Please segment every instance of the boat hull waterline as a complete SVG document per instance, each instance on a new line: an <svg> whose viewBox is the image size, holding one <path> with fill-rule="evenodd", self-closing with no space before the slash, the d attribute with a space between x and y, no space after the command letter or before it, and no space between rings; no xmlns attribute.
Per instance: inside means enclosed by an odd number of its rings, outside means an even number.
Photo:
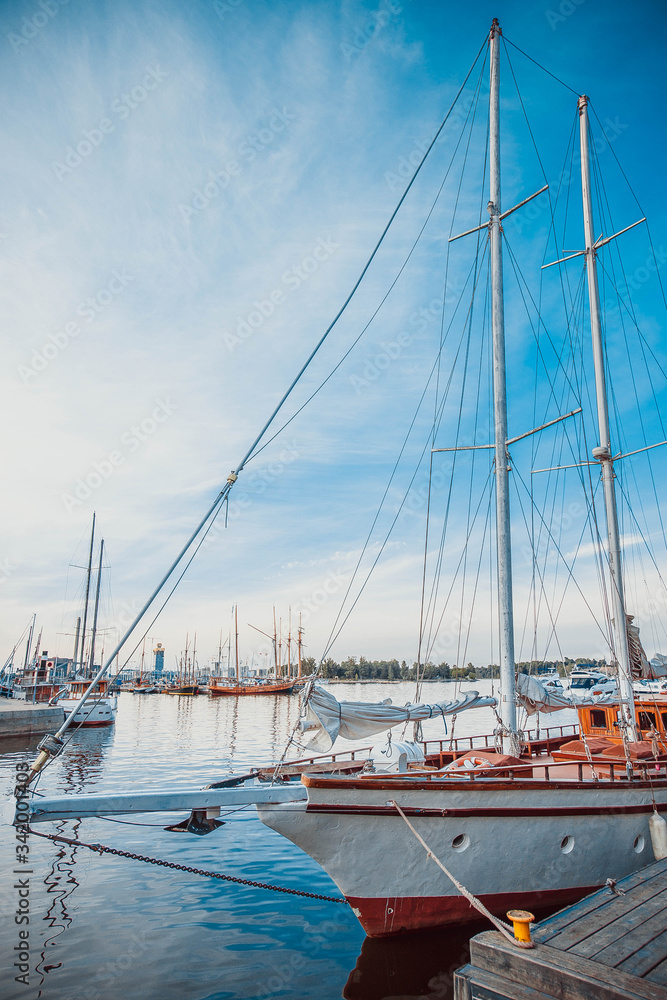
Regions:
<svg viewBox="0 0 667 1000"><path fill-rule="evenodd" d="M338 779L305 778L309 801L257 807L262 822L296 844L322 866L348 900L368 936L375 937L478 920L479 915L424 850L390 802L396 800L437 857L468 890L480 898L491 911L503 917L508 908L553 909L575 901L612 878L618 879L653 861L648 823L654 807L650 782L623 783L538 782L536 788L520 782L461 782L415 788L414 781L365 780L342 782ZM658 810L667 812L667 788L654 789Z"/></svg>

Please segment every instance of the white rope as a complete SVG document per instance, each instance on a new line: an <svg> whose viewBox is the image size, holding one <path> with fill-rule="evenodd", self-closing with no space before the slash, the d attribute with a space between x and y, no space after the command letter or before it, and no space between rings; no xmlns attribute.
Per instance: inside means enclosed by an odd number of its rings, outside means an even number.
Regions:
<svg viewBox="0 0 667 1000"><path fill-rule="evenodd" d="M427 852L427 857L431 858L452 882L461 894L467 899L469 903L493 923L500 933L514 945L520 948L534 948L533 941L523 942L515 938L512 932L512 928L490 912L481 901L465 888L456 878L442 863L419 834L410 822L401 808L395 800L390 800L389 804L394 806L413 834Z"/></svg>

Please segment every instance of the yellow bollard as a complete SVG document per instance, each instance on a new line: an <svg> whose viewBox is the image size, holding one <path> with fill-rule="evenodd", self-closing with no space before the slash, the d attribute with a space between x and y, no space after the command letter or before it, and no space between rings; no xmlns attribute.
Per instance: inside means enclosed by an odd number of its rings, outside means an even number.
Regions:
<svg viewBox="0 0 667 1000"><path fill-rule="evenodd" d="M507 916L512 922L515 939L525 942L530 942L531 938L530 929L530 923L536 921L533 914L524 910L512 910L507 912Z"/></svg>

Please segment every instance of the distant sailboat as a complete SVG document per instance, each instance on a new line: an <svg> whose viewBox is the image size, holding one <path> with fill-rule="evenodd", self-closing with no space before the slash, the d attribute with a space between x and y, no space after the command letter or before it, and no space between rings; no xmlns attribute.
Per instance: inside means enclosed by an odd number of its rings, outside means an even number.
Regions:
<svg viewBox="0 0 667 1000"><path fill-rule="evenodd" d="M195 678L195 663L196 641L196 633L193 642L192 658L189 657L189 639L186 635L186 644L184 653L179 664L179 673L175 684L164 689L163 693L171 695L198 696L200 692L200 688Z"/></svg>
<svg viewBox="0 0 667 1000"><path fill-rule="evenodd" d="M286 693L291 693L296 685L301 679L301 630L299 630L299 639L298 676L281 678L282 666L279 659L277 634L275 627L275 609L274 613L274 633L273 638L275 678L263 678L242 682L240 671L238 636L238 609L236 605L235 610L235 649L236 675L235 682L230 683L229 679L221 676L214 676L209 679L208 694L213 697L224 696L251 696ZM291 665L287 663L288 672Z"/></svg>
<svg viewBox="0 0 667 1000"><path fill-rule="evenodd" d="M112 725L115 721L118 704L117 696L108 693L108 681L104 679L98 682L93 696L89 703L77 710L80 699L89 686L94 670L95 647L97 635L100 592L104 546L104 540L100 540L100 546L90 646L87 662L84 661L85 628L88 612L95 526L95 514L93 517L83 617L84 627L81 636L81 666L84 677L67 682L66 696L57 698L57 704L64 708L66 721L74 713L73 725L80 727L102 727ZM77 627L74 660L75 670L78 653L79 634Z"/></svg>

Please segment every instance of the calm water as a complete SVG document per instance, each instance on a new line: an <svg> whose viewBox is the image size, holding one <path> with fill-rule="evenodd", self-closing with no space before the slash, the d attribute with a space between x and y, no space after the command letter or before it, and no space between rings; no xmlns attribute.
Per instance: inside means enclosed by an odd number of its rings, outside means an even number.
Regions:
<svg viewBox="0 0 667 1000"><path fill-rule="evenodd" d="M217 881L30 837L30 985L16 984L12 956L20 928L13 923L19 892L13 886L14 830L4 825L2 843L1 933L3 948L3 999L43 997L49 1000L109 1000L118 997L170 1000L222 1000L228 998L347 998L361 1000L452 997L452 971L467 961L468 930L433 932L386 940L369 940L345 905L309 900ZM42 775L37 786L40 793L198 786L279 756L298 716L299 698L282 696L239 699L182 698L123 694L115 728L75 732L67 749ZM41 825L39 829L191 866L328 895L339 894L327 876L306 854L260 823L251 807L228 816L224 826L206 838L165 832L162 827L185 818L185 814L142 816L128 824L95 819ZM413 698L413 684L393 685L337 685L330 688L340 700L378 701L390 696L399 705ZM19 761L32 761L37 740L0 740L0 772L5 802ZM460 715L455 735L492 731L494 723L489 709ZM423 701L453 698L453 684L426 684ZM442 738L443 722L433 720L424 728L426 738ZM574 713L564 712L552 717L554 724L570 723ZM490 681L467 685L489 693ZM352 745L340 740L341 750Z"/></svg>

